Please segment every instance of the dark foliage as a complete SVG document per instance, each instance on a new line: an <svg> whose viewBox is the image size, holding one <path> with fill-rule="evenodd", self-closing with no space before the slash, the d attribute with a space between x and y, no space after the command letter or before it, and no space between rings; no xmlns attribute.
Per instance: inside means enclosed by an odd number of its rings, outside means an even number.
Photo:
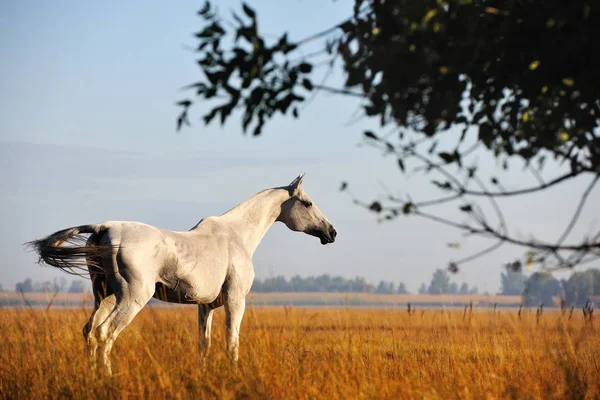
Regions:
<svg viewBox="0 0 600 400"><path fill-rule="evenodd" d="M588 0L562 1L507 0L433 0L413 1L355 0L351 17L333 27L301 40L291 41L286 33L269 44L258 29L256 12L243 3L242 13L233 15L234 22L224 21L208 0L199 13L204 23L198 34L198 63L203 73L202 79L188 86L197 98L182 100L178 128L189 123L189 110L196 101L220 100L202 119L207 125L217 117L223 125L236 109L241 111L243 130L259 136L266 123L277 114L299 116L298 105L305 102L310 91L324 91L361 98L364 113L380 122L381 127L391 126L393 135L366 131L363 136L366 143L397 159L398 168L404 172L412 162L424 173L434 172L442 178L432 181L445 195L439 198L420 202L388 195L385 201L360 202L382 220L392 220L401 215L416 215L457 228L467 233L495 239L496 243L478 253L450 263L449 270L457 273L458 266L509 243L533 250L526 262L564 269L600 258L600 233L593 233L574 244L564 243L576 222L588 196L600 176L600 70L593 59L600 51L600 6ZM557 241L521 240L511 235L495 198L530 194L554 186L580 175L589 177L590 182L563 234ZM506 168L518 161L534 174L539 185L506 191L497 177L483 177L468 157L475 151L486 151ZM318 67L332 67L340 62L345 74L345 84L342 89L314 83ZM461 223L426 212L425 208L457 200L459 211L469 218L470 223ZM539 173L548 158L563 164L563 173L546 180ZM491 199L499 225L490 223L477 203L478 197ZM296 49L316 41L322 41L322 51L300 57ZM438 145L446 137L454 143L450 147ZM340 190L349 188L345 181Z"/></svg>

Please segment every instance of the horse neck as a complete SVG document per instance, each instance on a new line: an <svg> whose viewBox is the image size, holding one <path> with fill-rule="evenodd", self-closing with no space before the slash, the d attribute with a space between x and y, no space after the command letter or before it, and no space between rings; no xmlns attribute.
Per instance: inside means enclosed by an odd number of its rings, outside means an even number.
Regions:
<svg viewBox="0 0 600 400"><path fill-rule="evenodd" d="M269 229L277 219L281 211L281 204L289 198L289 193L286 189L276 188L262 191L222 215L223 218L231 222L236 232L238 232L249 254L252 255L266 234Z"/></svg>

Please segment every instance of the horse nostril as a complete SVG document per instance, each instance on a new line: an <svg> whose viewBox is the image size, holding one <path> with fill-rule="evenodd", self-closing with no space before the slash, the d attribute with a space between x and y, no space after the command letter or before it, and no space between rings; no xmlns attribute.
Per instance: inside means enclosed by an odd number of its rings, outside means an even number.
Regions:
<svg viewBox="0 0 600 400"><path fill-rule="evenodd" d="M335 239L337 235L337 231L332 227L330 230L330 236L334 239Z"/></svg>

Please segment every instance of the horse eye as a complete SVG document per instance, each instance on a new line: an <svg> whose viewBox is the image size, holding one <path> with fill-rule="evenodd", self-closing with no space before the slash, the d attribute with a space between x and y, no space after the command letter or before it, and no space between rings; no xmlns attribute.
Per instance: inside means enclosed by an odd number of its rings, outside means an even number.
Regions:
<svg viewBox="0 0 600 400"><path fill-rule="evenodd" d="M312 206L312 203L304 200L301 200L302 204L306 207L307 207L307 208Z"/></svg>

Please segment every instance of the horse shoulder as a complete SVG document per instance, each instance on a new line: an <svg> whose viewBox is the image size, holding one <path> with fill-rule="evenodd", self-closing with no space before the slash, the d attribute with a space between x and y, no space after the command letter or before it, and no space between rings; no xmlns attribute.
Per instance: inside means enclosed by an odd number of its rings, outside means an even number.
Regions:
<svg viewBox="0 0 600 400"><path fill-rule="evenodd" d="M253 282L255 275L252 259L246 248L240 240L234 236L231 239L229 243L229 267L228 278L230 282L234 283L232 286L232 290L243 296L247 294Z"/></svg>

